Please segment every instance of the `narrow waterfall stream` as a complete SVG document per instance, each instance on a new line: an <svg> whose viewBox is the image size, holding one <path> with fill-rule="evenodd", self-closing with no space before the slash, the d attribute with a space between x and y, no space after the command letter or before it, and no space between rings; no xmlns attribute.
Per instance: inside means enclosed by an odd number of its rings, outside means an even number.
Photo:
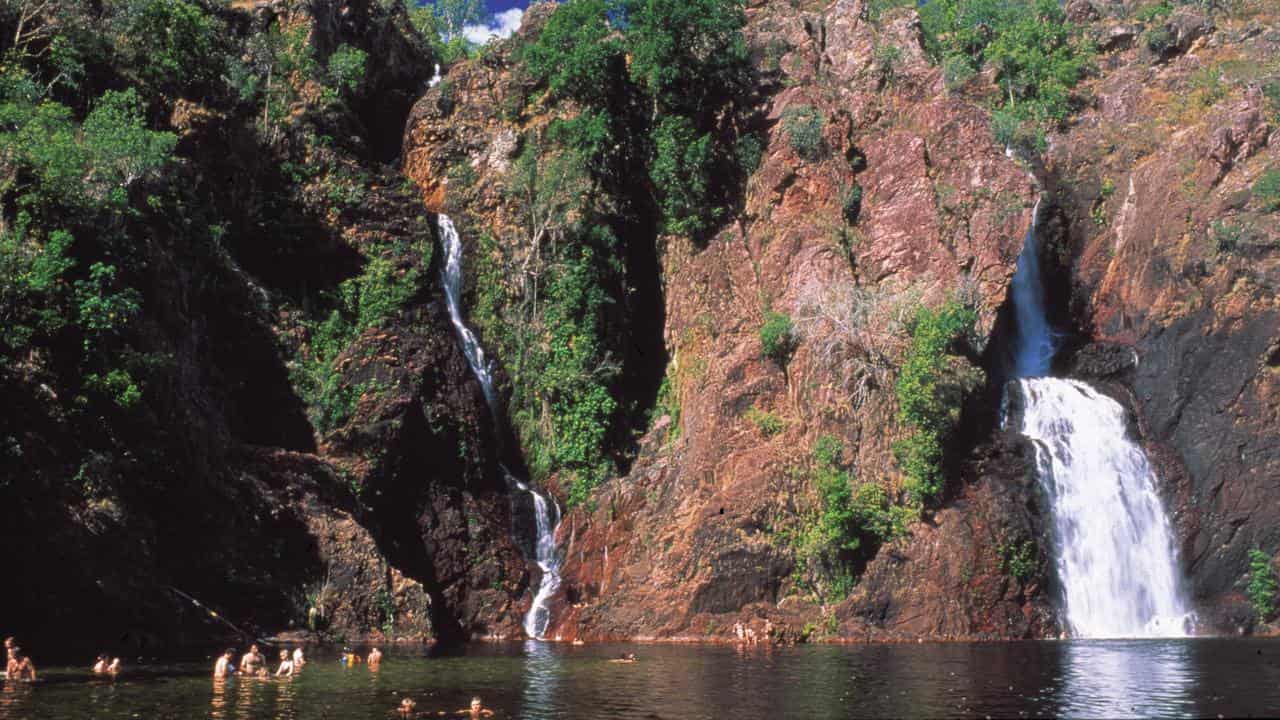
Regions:
<svg viewBox="0 0 1280 720"><path fill-rule="evenodd" d="M523 625L526 632L531 638L543 638L551 622L549 600L559 587L561 559L555 540L555 533L560 520L560 509L553 498L544 496L503 468L508 484L530 495L535 512L536 538L534 559L541 571L541 577L531 606L524 619ZM443 267L443 281L449 314L469 365L480 384L487 404L496 422L502 417L494 388L489 364L482 347L472 331L464 322L461 312L460 300L463 282L462 255L462 243L454 225L448 215L438 214L437 223L446 257Z"/></svg>
<svg viewBox="0 0 1280 720"><path fill-rule="evenodd" d="M1157 479L1145 452L1128 435L1124 407L1082 381L1048 377L1057 341L1047 316L1034 219L1026 237L1011 288L1015 315L1014 378L1018 380L1024 407L1020 432L1035 443L1038 478L1051 509L1056 572L1063 589L1064 613L1069 634L1081 638L1142 637L1179 637L1190 633L1193 619L1178 569L1172 529L1157 490Z"/></svg>

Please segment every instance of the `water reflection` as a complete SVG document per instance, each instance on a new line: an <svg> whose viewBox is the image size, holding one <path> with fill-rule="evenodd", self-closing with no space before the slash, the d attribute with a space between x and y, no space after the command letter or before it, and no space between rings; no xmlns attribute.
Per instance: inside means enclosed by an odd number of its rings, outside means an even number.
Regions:
<svg viewBox="0 0 1280 720"><path fill-rule="evenodd" d="M407 648L390 650L380 672L340 667L335 658L312 663L296 677L255 680L236 678L216 682L209 675L209 659L136 668L112 684L93 677L86 668L50 668L36 684L7 682L0 686L0 720L112 720L212 718L218 720L278 720L386 717L403 696L413 697L431 717L463 707L478 693L500 718L590 720L606 717L624 720L748 720L798 717L827 719L897 717L1156 717L1273 715L1280 702L1280 641L1259 639L965 643L829 646L787 648L654 645L479 644L451 656L430 656ZM622 651L637 653L636 663L611 663Z"/></svg>
<svg viewBox="0 0 1280 720"><path fill-rule="evenodd" d="M556 650L552 644L536 640L526 640L524 644L525 662L523 704L526 714L531 717L549 716L555 712L555 700L559 694L562 654Z"/></svg>
<svg viewBox="0 0 1280 720"><path fill-rule="evenodd" d="M1059 714L1068 717L1146 718L1151 717L1184 717L1196 714L1192 692L1195 680L1192 664L1193 643L1160 641L1117 640L1062 643L1063 657Z"/></svg>

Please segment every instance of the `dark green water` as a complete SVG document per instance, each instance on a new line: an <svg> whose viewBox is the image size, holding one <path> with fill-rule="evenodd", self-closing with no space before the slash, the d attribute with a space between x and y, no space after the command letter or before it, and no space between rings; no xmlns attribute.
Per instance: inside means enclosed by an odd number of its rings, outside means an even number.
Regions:
<svg viewBox="0 0 1280 720"><path fill-rule="evenodd" d="M51 720L200 718L249 719L389 718L402 696L414 697L422 718L461 708L477 693L503 718L701 718L998 717L1161 717L1272 716L1280 714L1280 642L1264 640L1208 639L1200 640L980 643L737 649L730 646L641 645L592 645L576 647L538 643L475 646L454 657L428 657L418 650L390 649L378 673L363 665L344 670L333 656L316 655L298 678L268 681L230 680L218 684L210 678L212 659L189 662L132 664L115 681L96 679L84 668L41 668L41 680L34 684L5 681L0 700L0 718ZM607 660L627 650L638 654L635 664L613 664Z"/></svg>

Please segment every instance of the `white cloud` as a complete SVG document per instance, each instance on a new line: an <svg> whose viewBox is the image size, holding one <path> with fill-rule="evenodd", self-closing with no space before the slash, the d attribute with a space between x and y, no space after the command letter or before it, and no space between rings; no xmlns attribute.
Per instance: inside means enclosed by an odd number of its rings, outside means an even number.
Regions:
<svg viewBox="0 0 1280 720"><path fill-rule="evenodd" d="M510 37L520 26L524 10L520 8L512 8L496 14L488 25L468 25L463 27L462 34L465 39L473 43L480 44L486 43L495 37L502 39Z"/></svg>

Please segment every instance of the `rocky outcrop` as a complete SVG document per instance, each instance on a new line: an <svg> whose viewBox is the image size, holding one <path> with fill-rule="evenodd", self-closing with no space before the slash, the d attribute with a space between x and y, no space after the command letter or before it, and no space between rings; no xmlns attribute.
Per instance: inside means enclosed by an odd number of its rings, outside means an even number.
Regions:
<svg viewBox="0 0 1280 720"><path fill-rule="evenodd" d="M866 20L862 2L843 0L820 12L801 11L777 2L749 7L748 34L764 99L758 109L767 143L760 166L747 183L743 215L705 244L665 236L662 266L668 374L679 415L658 417L628 474L602 486L587 505L568 514L559 529L566 558L562 591L554 601L554 634L566 638L724 638L736 620L770 621L779 635L844 638L1039 636L1054 629L1041 583L1010 580L991 539L1036 536L1040 529L1025 515L1029 490L1024 472L978 473L971 484L958 481L945 507L872 559L856 592L838 606L824 607L794 582L795 554L787 538L814 506L814 488L806 473L812 446L821 435L838 436L859 482L875 482L895 492L902 480L890 447L898 435L892 386L883 375L870 384L841 376L830 323L860 292L881 308L886 326L865 328L872 341L901 350L905 329L890 320L920 303L934 304L958 296L978 307L980 337L993 333L1037 193L1029 175L993 143L986 115L979 107L944 90L940 74L925 58L914 13L888 13L878 27ZM456 68L415 107L405 135L405 168L423 190L427 205L501 238L510 224L500 190L523 127L541 122L494 112L524 95L509 65L520 37ZM788 313L803 337L785 368L762 354L759 329L768 311ZM784 117L803 106L823 117L820 153L805 158L792 146ZM779 421L781 430L765 432L748 418L762 412ZM534 8L521 33L535 33L545 8ZM844 207L853 188L860 188L862 206L851 212ZM970 378L983 376L975 360L958 362ZM936 592L919 591L925 577Z"/></svg>
<svg viewBox="0 0 1280 720"><path fill-rule="evenodd" d="M1275 34L1249 32L1244 20L1220 15L1218 25L1180 10L1169 21L1191 51L1153 69L1142 65L1137 50L1118 50L1099 64L1106 69L1091 82L1090 92L1100 100L1053 142L1045 173L1054 199L1069 220L1057 242L1064 264L1071 263L1071 311L1084 335L1119 345L1077 356L1076 366L1084 375L1126 378L1161 466L1181 542L1180 551L1206 629L1233 633L1248 625L1239 611L1249 548L1279 549L1274 482L1280 460L1273 438L1280 397L1275 372L1280 322L1273 296L1280 271L1276 250L1280 226L1250 193L1263 170L1280 166L1280 150L1275 143L1274 112L1262 95L1259 74L1249 71L1280 51ZM1254 24L1276 18L1254 17Z"/></svg>

